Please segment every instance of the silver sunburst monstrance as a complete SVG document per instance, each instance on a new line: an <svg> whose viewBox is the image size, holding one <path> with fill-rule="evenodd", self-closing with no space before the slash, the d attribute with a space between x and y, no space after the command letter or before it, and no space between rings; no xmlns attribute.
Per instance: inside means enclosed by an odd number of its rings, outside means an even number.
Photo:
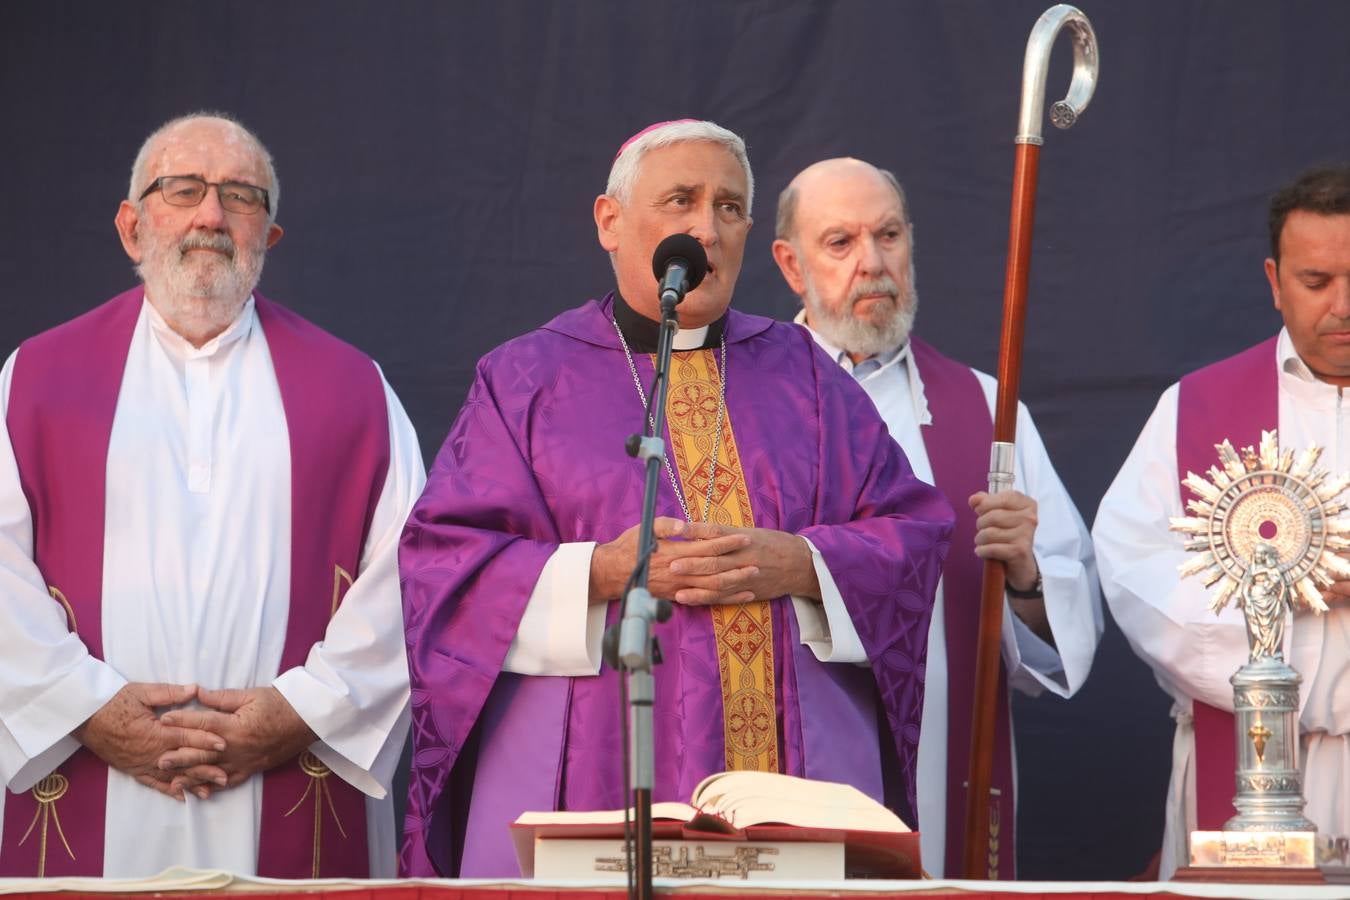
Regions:
<svg viewBox="0 0 1350 900"><path fill-rule="evenodd" d="M1335 581L1350 580L1350 565L1339 553L1350 550L1350 522L1340 517L1347 507L1340 497L1350 486L1350 476L1331 477L1316 467L1322 451L1316 445L1301 453L1280 450L1276 431L1263 432L1258 450L1248 446L1239 454L1227 440L1216 446L1220 463L1210 467L1205 477L1189 471L1182 483L1197 495L1186 504L1189 515L1170 519L1171 529L1189 535L1184 547L1199 554L1179 567L1182 577L1199 576L1207 588L1217 586L1210 607L1216 614L1234 600L1245 616L1250 660L1230 679L1234 686L1238 764L1234 802L1239 814L1225 823L1224 832L1315 832L1316 826L1304 817L1298 757L1298 687L1302 677L1283 661L1284 629L1290 612L1308 608L1319 614L1327 609L1321 592Z"/></svg>
<svg viewBox="0 0 1350 900"><path fill-rule="evenodd" d="M1216 446L1221 464L1209 467L1207 478L1189 471L1182 484L1198 495L1186 504L1192 515L1170 519L1172 530L1189 534L1185 549L1201 553L1180 568L1182 577L1200 575L1207 588L1221 581L1210 608L1218 612L1251 577L1259 543L1275 548L1285 585L1294 593L1291 603L1320 612L1327 611L1320 590L1337 580L1350 579L1350 564L1337 553L1350 550L1350 522L1338 517L1347 507L1338 497L1350 486L1350 475L1328 479L1327 473L1315 468L1323 450L1315 445L1296 457L1294 450L1279 451L1276 431L1263 431L1259 452L1247 446L1240 456L1228 440Z"/></svg>

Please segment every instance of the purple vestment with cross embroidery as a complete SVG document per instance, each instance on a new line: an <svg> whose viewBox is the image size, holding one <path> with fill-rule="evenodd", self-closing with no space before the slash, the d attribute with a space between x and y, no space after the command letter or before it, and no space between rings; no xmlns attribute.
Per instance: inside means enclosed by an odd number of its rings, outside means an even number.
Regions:
<svg viewBox="0 0 1350 900"><path fill-rule="evenodd" d="M511 875L517 871L506 826L525 809L622 807L619 680L609 669L590 677L524 677L500 671L540 571L562 542L610 541L639 520L643 468L624 453L624 437L639 427L645 415L611 319L611 297L570 311L486 356L405 531L400 554L412 689L414 752L402 869L406 875ZM864 392L798 327L731 311L726 318L726 401L757 526L804 535L821 551L863 644L869 666L822 663L801 642L789 599L772 601L782 767L788 774L853 783L875 797L912 809L927 640L933 597L952 527L953 511L937 490L917 480ZM700 779L725 767L716 648L708 609L677 606L672 620L657 627L665 661L656 668L654 801L685 799ZM663 479L656 514L682 517L676 496ZM640 354L633 359L644 385L652 380L651 360Z"/></svg>

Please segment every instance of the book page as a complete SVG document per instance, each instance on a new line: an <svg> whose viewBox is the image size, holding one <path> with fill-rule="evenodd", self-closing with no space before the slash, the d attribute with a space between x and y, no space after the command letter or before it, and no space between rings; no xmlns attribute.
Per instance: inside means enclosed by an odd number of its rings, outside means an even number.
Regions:
<svg viewBox="0 0 1350 900"><path fill-rule="evenodd" d="M773 822L800 826L899 833L911 830L900 819L882 805L850 785L809 780L773 773L741 771L719 773L706 779L696 788L692 801L702 817L715 816L739 828L757 824Z"/></svg>

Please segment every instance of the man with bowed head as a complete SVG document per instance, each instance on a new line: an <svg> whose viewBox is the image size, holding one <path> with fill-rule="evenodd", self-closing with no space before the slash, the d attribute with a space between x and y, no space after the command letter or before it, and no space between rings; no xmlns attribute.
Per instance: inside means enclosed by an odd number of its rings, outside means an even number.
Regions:
<svg viewBox="0 0 1350 900"><path fill-rule="evenodd" d="M893 175L862 161L846 158L820 161L798 174L780 196L773 254L787 282L804 304L797 321L806 325L818 345L865 389L919 477L942 490L958 511L952 548L945 563L931 625L918 768L918 806L924 870L936 875L961 872L973 694L973 673L984 558L999 559L1007 569L994 782L999 848L989 852L993 876L1012 878L1015 782L1008 689L1071 696L1086 679L1103 626L1089 534L1053 468L1027 409L1019 405L1013 491L986 493L996 380L943 356L911 333L918 305L914 274L912 225L901 186Z"/></svg>
<svg viewBox="0 0 1350 900"><path fill-rule="evenodd" d="M1318 465L1336 476L1350 471L1350 420L1343 411L1345 387L1350 386L1350 164L1309 170L1272 197L1268 213L1269 253L1263 264L1273 301L1284 322L1279 333L1249 349L1186 375L1165 391L1099 508L1093 530L1107 602L1123 633L1171 698L1176 723L1160 870L1165 879L1188 860L1186 839L1191 830L1219 830L1233 814L1235 759L1232 676L1250 653L1243 614L1234 603L1215 616L1209 593L1199 578L1180 579L1177 568L1189 558L1177 533L1169 531L1169 517L1183 516L1190 491L1179 484L1188 471L1202 474L1219 461L1214 446L1227 439L1236 447L1259 446L1262 431L1277 428L1281 449L1325 448ZM1324 592L1330 611L1320 616L1299 610L1276 648L1301 676L1299 726L1305 815L1332 839L1350 838L1350 693L1350 581L1337 581Z"/></svg>
<svg viewBox="0 0 1350 900"><path fill-rule="evenodd" d="M413 692L414 756L403 866L406 873L495 877L517 872L507 825L525 810L618 808L624 806L619 675L600 666L601 637L635 561L644 469L624 453L624 438L643 422L658 334L658 297L651 266L654 248L669 234L690 233L708 252L708 275L680 306L668 401L667 465L661 477L651 591L674 600L674 616L656 628L665 660L655 667L655 801L685 799L704 776L727 769L765 770L850 783L904 811L911 807L928 614L950 527L951 509L936 491L916 479L864 394L796 328L729 309L751 221L753 182L743 140L713 123L680 120L647 128L621 147L593 211L599 242L611 256L618 288L487 354L406 529L400 555Z"/></svg>
<svg viewBox="0 0 1350 900"><path fill-rule="evenodd" d="M286 877L391 875L394 859L392 807L387 791L407 733L408 695L396 560L398 535L424 480L416 437L396 397L371 359L255 292L267 250L283 236L276 220L278 186L271 157L255 135L224 115L194 114L166 123L143 144L114 224L144 284L20 345L0 373L6 427L0 434L0 773L6 785L0 839L0 875L146 877L175 865Z"/></svg>

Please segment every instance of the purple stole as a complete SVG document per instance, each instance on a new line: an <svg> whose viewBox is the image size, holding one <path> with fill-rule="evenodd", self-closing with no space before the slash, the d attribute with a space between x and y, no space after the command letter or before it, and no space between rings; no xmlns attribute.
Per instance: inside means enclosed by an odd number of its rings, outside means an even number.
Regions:
<svg viewBox="0 0 1350 900"><path fill-rule="evenodd" d="M993 430L987 400L972 369L944 356L914 336L910 344L934 421L921 429L936 484L948 498L957 515L949 553L943 568L944 626L948 668L947 799L945 866L949 875L963 870L966 783L969 766L976 649L984 562L975 556L976 517L966 501L974 493L988 489L988 456ZM1015 822L1009 697L1006 668L1000 657L998 708L996 712L995 754L991 776L990 820L988 861L991 876L1005 881L1015 877Z"/></svg>
<svg viewBox="0 0 1350 900"><path fill-rule="evenodd" d="M1219 461L1214 447L1226 438L1237 448L1259 445L1261 431L1276 428L1279 419L1278 376L1276 354L1277 336L1237 354L1182 377L1179 385L1176 450L1179 482L1189 471L1202 474ZM1235 793L1236 749L1234 714L1195 700L1193 706L1196 770L1197 826L1198 830L1221 830L1226 820L1236 814L1231 801ZM1181 487L1183 504L1193 496L1189 488Z"/></svg>
<svg viewBox="0 0 1350 900"><path fill-rule="evenodd" d="M123 372L144 292L139 287L23 344L14 369L7 424L34 525L35 560L55 600L65 606L68 622L94 656L102 659L101 626L107 454ZM280 670L304 664L311 647L321 640L346 584L353 578L389 463L388 421L382 384L371 360L287 310L255 294L258 317L267 340L286 417L291 454L291 604ZM273 877L367 877L368 869L364 797L307 752L264 774L258 874ZM6 797L0 876L102 876L103 870L107 765L83 747L29 791Z"/></svg>

